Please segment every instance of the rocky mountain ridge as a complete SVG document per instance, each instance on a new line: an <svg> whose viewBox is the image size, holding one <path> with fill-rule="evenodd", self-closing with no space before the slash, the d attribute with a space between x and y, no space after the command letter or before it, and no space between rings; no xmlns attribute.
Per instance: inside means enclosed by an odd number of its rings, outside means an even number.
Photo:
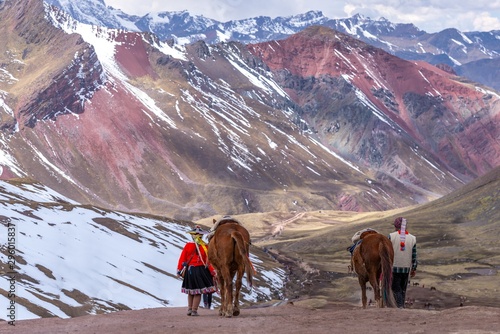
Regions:
<svg viewBox="0 0 500 334"><path fill-rule="evenodd" d="M210 45L202 41L182 46L164 42L155 35L81 24L65 13L38 0L5 1L0 11L0 39L3 45L0 111L2 178L31 177L76 201L118 210L166 214L174 218L193 219L223 212L230 213L331 209L361 211L382 210L422 203L443 195L498 165L499 97L495 92L424 63L408 62L351 37L324 27L311 27L285 40L248 45L233 42ZM41 22L32 28L28 22Z"/></svg>
<svg viewBox="0 0 500 334"><path fill-rule="evenodd" d="M222 22L198 15L192 15L187 11L149 13L141 17L127 14L106 6L103 0L86 0L73 3L55 0L46 1L63 9L80 22L113 28L155 33L161 40L172 40L180 44L190 43L202 40L209 44L232 41L238 41L245 44L284 39L310 26L317 25L325 26L354 37L364 42L382 49L401 58L409 60L422 60L434 65L443 64L448 66L456 73L500 91L499 71L500 45L500 31L480 32L462 32L452 27L436 33L428 33L411 24L394 23L382 18L376 20L357 14L349 18L333 19L327 17L320 11L311 11L298 15L272 18L265 16Z"/></svg>

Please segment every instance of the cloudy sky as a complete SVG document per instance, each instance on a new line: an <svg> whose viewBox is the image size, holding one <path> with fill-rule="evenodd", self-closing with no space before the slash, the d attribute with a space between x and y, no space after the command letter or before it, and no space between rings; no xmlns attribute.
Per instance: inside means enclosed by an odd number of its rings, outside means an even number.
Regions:
<svg viewBox="0 0 500 334"><path fill-rule="evenodd" d="M358 13L373 19L384 17L394 23L412 23L421 29L430 33L453 27L465 32L470 31L483 31L500 30L500 0L353 0L152 0L148 1L140 0L104 0L107 5L120 9L129 14L142 15L149 12L188 10L192 14L200 15L224 22L229 20L253 17L263 15L272 17L293 15L303 13L310 10L321 10L326 17L333 18L346 18Z"/></svg>

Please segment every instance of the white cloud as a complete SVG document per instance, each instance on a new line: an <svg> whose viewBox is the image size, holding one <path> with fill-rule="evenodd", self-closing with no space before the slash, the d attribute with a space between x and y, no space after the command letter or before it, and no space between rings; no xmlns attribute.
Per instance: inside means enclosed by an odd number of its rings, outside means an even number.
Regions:
<svg viewBox="0 0 500 334"><path fill-rule="evenodd" d="M499 17L492 17L490 12L483 12L474 18L473 22L474 30L481 31L483 31L500 30L500 21Z"/></svg>
<svg viewBox="0 0 500 334"><path fill-rule="evenodd" d="M296 15L311 10L321 10L328 18L346 18L358 13L373 19L384 17L394 23L413 23L419 28L428 32L436 32L448 28L457 28L462 31L481 31L500 30L500 0L478 0L465 2L454 0L423 0L419 1L399 0L346 0L336 1L314 0L291 0L287 1L279 0L214 0L206 1L194 0L172 1L155 0L151 1L133 0L105 0L106 4L113 7L122 9L125 13L143 15L148 12L188 10L192 14L201 15L224 22L229 20L246 18L263 15L272 17Z"/></svg>

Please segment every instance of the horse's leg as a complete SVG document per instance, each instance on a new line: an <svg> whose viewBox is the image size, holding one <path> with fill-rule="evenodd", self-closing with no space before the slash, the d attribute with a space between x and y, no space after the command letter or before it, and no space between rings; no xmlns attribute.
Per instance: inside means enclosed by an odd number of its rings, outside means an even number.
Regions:
<svg viewBox="0 0 500 334"><path fill-rule="evenodd" d="M229 265L224 265L226 266L222 266L219 277L221 284L220 290L221 292L221 307L219 312L219 316L228 317L232 315L232 281L229 269L228 270Z"/></svg>
<svg viewBox="0 0 500 334"><path fill-rule="evenodd" d="M226 298L225 293L226 295L225 288L225 281L222 275L218 275L219 291L220 291L221 301L219 309L219 316L223 316L225 311L225 300Z"/></svg>
<svg viewBox="0 0 500 334"><path fill-rule="evenodd" d="M235 285L234 305L233 314L234 316L238 316L240 313L239 304L239 300L240 292L242 285L242 280L244 272L244 266L240 268L239 269L237 273L237 277Z"/></svg>
<svg viewBox="0 0 500 334"><path fill-rule="evenodd" d="M351 259L351 263L353 263L353 267L355 272L358 276L358 281L361 288L362 304L364 309L367 305L366 286L366 282L368 281L367 277L368 273L367 275L365 264L362 261L360 253L359 248L356 248L353 253L353 255Z"/></svg>
<svg viewBox="0 0 500 334"><path fill-rule="evenodd" d="M359 284L361 288L362 298L362 302L363 308L366 308L367 304L366 287L366 280L364 277L358 276L358 278Z"/></svg>
<svg viewBox="0 0 500 334"><path fill-rule="evenodd" d="M226 299L225 303L226 307L225 312L225 317L232 317L233 313L233 306L232 302L233 292L233 281L231 276L230 276L226 283Z"/></svg>
<svg viewBox="0 0 500 334"><path fill-rule="evenodd" d="M380 292L379 280L377 276L377 272L376 270L372 270L370 273L369 278L370 283L373 288L375 301L378 307L382 307L381 303Z"/></svg>

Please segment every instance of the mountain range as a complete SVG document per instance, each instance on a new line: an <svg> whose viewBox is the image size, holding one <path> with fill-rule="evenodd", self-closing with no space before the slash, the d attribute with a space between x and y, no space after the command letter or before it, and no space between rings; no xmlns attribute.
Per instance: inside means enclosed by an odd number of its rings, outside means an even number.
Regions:
<svg viewBox="0 0 500 334"><path fill-rule="evenodd" d="M150 13L140 16L127 14L120 10L107 6L103 0L85 0L76 2L57 0L47 0L47 2L63 9L79 22L112 28L153 33L162 40L170 40L178 44L186 44L202 40L209 44L215 44L221 42L238 41L245 44L284 39L312 25L321 25L349 35L366 43L377 47L406 60L421 60L435 65L439 65L455 73L500 91L500 31L478 32L462 32L452 27L436 33L428 33L411 24L393 23L384 18L376 20L357 14L349 18L331 19L323 15L322 11L310 11L306 13L292 16L272 18L265 16L222 22L199 15L192 15L187 11Z"/></svg>
<svg viewBox="0 0 500 334"><path fill-rule="evenodd" d="M312 26L284 40L249 44L233 42L210 45L202 41L184 45L171 44L150 33L124 31L80 23L66 13L39 0L4 1L0 11L1 73L0 82L1 178L20 177L32 178L76 201L118 210L164 214L181 219L194 219L219 213L265 212L279 210L313 210L321 208L361 211L382 210L422 203L441 196L499 165L499 96L495 91L463 79L424 62L406 61L343 33L321 26Z"/></svg>

